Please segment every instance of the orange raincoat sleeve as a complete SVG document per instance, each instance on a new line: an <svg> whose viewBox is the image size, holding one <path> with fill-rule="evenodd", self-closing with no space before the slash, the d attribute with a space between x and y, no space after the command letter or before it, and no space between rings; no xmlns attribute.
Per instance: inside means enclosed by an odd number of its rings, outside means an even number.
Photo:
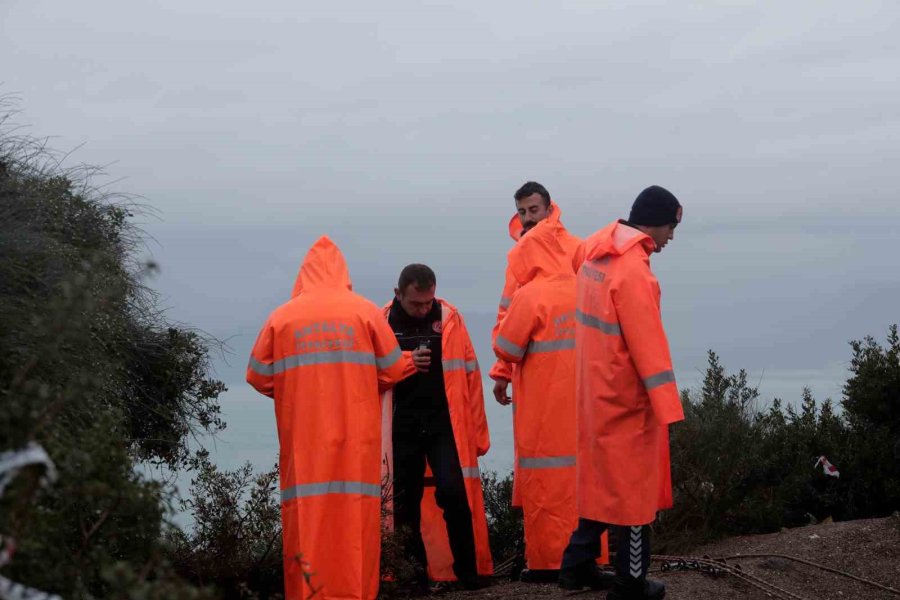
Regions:
<svg viewBox="0 0 900 600"><path fill-rule="evenodd" d="M410 351L401 351L395 336L388 323L380 311L373 305L372 314L369 319L369 327L376 359L379 393L383 393L398 383L416 372Z"/></svg>
<svg viewBox="0 0 900 600"><path fill-rule="evenodd" d="M275 384L274 379L274 334L271 321L267 320L260 332L251 353L246 375L246 381L260 393L274 399Z"/></svg>
<svg viewBox="0 0 900 600"><path fill-rule="evenodd" d="M528 297L527 288L514 295L513 299L503 319L499 324L493 342L493 349L499 360L508 363L517 363L522 361L536 325L534 308Z"/></svg>
<svg viewBox="0 0 900 600"><path fill-rule="evenodd" d="M663 327L660 310L660 291L658 282L645 264L634 266L634 272L622 279L617 289L612 290L612 298L629 354L648 393L656 420L661 426L683 420L684 416L674 376L668 343Z"/></svg>
<svg viewBox="0 0 900 600"><path fill-rule="evenodd" d="M510 306L515 293L520 286L507 263L505 274L504 288L502 292L495 325L492 331L492 342L496 338L500 325L506 314ZM512 380L512 368L510 363L502 359L498 358L488 374L494 380L501 379Z"/></svg>
<svg viewBox="0 0 900 600"><path fill-rule="evenodd" d="M464 336L466 373L468 386L468 413L472 424L477 456L484 456L490 448L490 441L488 425L484 407L483 386L480 369L472 343L463 318L459 314L460 334Z"/></svg>

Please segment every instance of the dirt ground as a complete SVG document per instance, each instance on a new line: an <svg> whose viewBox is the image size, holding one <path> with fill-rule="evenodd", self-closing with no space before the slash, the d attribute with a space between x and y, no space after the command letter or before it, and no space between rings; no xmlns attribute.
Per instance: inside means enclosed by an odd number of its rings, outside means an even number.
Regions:
<svg viewBox="0 0 900 600"><path fill-rule="evenodd" d="M786 530L773 534L730 538L699 548L689 555L696 557L732 557L725 563L732 566L739 565L743 572L773 584L794 595L788 595L775 591L771 596L727 573L712 575L693 571L661 572L662 562L653 562L651 576L666 581L668 592L666 598L670 600L787 598L809 600L885 599L900 600L900 517L895 513L894 517L814 525ZM496 585L474 592L455 592L442 595L441 600L496 600L512 598L519 600L578 600L605 597L605 592L566 592L552 585L497 581ZM775 557L746 557L754 554L779 554L802 559L854 575L896 589L893 593L846 577L787 559Z"/></svg>

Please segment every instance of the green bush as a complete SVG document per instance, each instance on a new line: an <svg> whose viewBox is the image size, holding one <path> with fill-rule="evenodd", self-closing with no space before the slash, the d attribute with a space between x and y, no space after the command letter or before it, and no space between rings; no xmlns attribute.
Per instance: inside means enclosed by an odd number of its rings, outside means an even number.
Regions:
<svg viewBox="0 0 900 600"><path fill-rule="evenodd" d="M495 472L489 471L482 474L482 482L490 546L495 565L499 565L510 559L515 559L511 575L515 576L524 565L524 524L521 510L512 507L513 477L511 473L501 479Z"/></svg>
<svg viewBox="0 0 900 600"><path fill-rule="evenodd" d="M283 573L281 517L278 493L278 466L263 474L255 475L249 463L233 471L220 471L211 462L207 451L201 450L189 461L194 474L191 483L190 497L181 501L181 509L194 519L190 533L175 529L168 534L172 562L181 576L197 585L212 586L226 598L283 597Z"/></svg>
<svg viewBox="0 0 900 600"><path fill-rule="evenodd" d="M418 566L414 558L408 554L407 546L411 532L407 527L399 528L394 526L392 511L393 498L394 494L393 479L391 473L384 473L381 484L381 544L380 567L381 584L378 597L389 598L407 595L415 586Z"/></svg>
<svg viewBox="0 0 900 600"><path fill-rule="evenodd" d="M853 353L850 367L851 375L843 389L844 398L841 404L850 430L846 468L847 502L854 515L867 516L885 516L900 508L900 340L897 325L892 325L888 331L887 344L883 347L871 337L851 342ZM842 480L846 476L842 470Z"/></svg>
<svg viewBox="0 0 900 600"><path fill-rule="evenodd" d="M675 508L660 514L657 548L680 550L723 535L766 532L817 521L822 518L849 519L884 516L900 507L900 471L894 449L900 448L900 352L896 325L889 331L887 347L882 347L871 338L851 342L853 357L839 413L829 399L819 405L808 388L804 389L799 409L785 407L777 398L767 410L760 410L758 390L748 384L746 371L728 375L715 353L710 351L707 370L700 391L686 390L681 394L686 420L671 427L671 453ZM815 464L823 454L840 469L840 478L827 477Z"/></svg>
<svg viewBox="0 0 900 600"><path fill-rule="evenodd" d="M3 574L18 582L67 597L201 597L206 593L185 585L172 572L160 541L168 495L160 484L136 472L138 461L149 460L176 468L186 464L189 432L214 432L222 427L216 397L225 387L210 377L207 356L208 341L198 333L169 324L157 306L156 295L142 283L148 267L140 263L141 235L129 222L133 209L132 201L91 187L92 168L60 168L60 158L38 141L17 135L0 114L0 404L0 451L17 448L32 440L42 444L56 464L60 476L54 486L38 489L38 469L25 469L0 501L0 532L18 540L18 552Z"/></svg>

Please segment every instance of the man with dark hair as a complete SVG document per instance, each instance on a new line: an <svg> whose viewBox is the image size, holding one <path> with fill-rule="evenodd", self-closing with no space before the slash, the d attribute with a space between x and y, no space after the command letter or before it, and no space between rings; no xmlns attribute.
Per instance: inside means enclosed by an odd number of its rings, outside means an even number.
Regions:
<svg viewBox="0 0 900 600"><path fill-rule="evenodd" d="M668 426L684 418L660 313L660 285L650 269L650 256L666 247L682 217L682 206L671 192L654 185L642 191L633 204L628 221L615 221L585 240L584 261L579 270L575 336L578 431L577 456L577 498L579 522L564 553L560 574L560 587L575 589L580 571L591 568L599 550L599 533L611 528L616 538L615 581L608 600L658 600L666 596L664 583L647 579L650 558L649 527L658 511L672 506Z"/></svg>
<svg viewBox="0 0 900 600"><path fill-rule="evenodd" d="M561 211L544 186L534 181L528 181L514 193L516 213L508 222L508 232L513 241L517 242L540 221L547 220L552 224L556 239L566 255L572 261L574 270L575 257L579 251L581 240L567 231L560 221ZM493 393L497 403L506 406L513 402L508 393L509 385L513 379L514 365L499 357L488 374L494 382ZM495 324L492 333L492 342L496 342L500 325L520 284L507 260L504 283ZM518 482L520 478L517 458L514 463L512 501L512 505L517 508L522 507ZM517 423L515 406L513 406L513 430L515 435ZM513 389L513 397L521 391Z"/></svg>
<svg viewBox="0 0 900 600"><path fill-rule="evenodd" d="M544 186L537 182L529 181L519 188L514 195L517 209L517 216L521 225L521 235L525 233L540 221L548 217L553 212L552 201L548 191Z"/></svg>
<svg viewBox="0 0 900 600"><path fill-rule="evenodd" d="M545 220L534 227L508 254L509 265L522 287L515 293L494 342L496 356L515 365L513 384L515 392L515 448L517 471L516 487L523 508L526 569L522 570L520 580L524 582L557 582L563 553L578 519L576 504L576 466L575 329L576 279L571 258L558 242L560 224ZM579 572L580 578L574 583L604 590L611 584L612 575L593 567ZM597 539L602 549L606 548L605 540ZM607 563L609 558L601 551L602 562Z"/></svg>
<svg viewBox="0 0 900 600"><path fill-rule="evenodd" d="M486 453L489 447L488 429L484 410L481 378L472 344L461 315L451 304L435 297L436 279L434 272L426 265L410 264L401 271L393 302L385 308L385 314L401 349L421 350L425 356L416 358L418 373L398 384L384 403L386 418L385 452L393 480L393 505L394 525L408 534L406 552L417 563L416 583L421 592L427 590L429 573L436 582L457 579L467 589L479 588L479 575L487 576L493 573L478 462L478 457ZM426 481L426 464L433 477Z"/></svg>
<svg viewBox="0 0 900 600"><path fill-rule="evenodd" d="M558 225L558 240L568 255L575 261L575 257L581 244L581 240L567 231L560 221L561 211L559 207L552 199L546 188L538 182L528 181L515 192L514 197L517 213L509 220L508 229L510 237L517 242L540 221L547 219ZM508 405L511 401L507 391L512 375L512 366L508 362L498 359L488 375L495 381L493 391L496 401L502 405ZM504 285L498 309L497 317L492 334L492 341L496 338L498 328L510 304L513 295L520 286L507 263Z"/></svg>

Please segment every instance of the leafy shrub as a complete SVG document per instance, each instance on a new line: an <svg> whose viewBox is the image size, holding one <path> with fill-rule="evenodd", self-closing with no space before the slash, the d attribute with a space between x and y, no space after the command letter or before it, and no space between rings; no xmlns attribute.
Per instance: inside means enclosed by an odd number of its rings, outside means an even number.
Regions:
<svg viewBox="0 0 900 600"><path fill-rule="evenodd" d="M524 564L524 526L521 510L512 506L513 477L511 473L501 479L495 472L488 471L482 475L483 494L488 526L489 541L495 565L499 565L512 558L515 559L512 573L514 577Z"/></svg>
<svg viewBox="0 0 900 600"><path fill-rule="evenodd" d="M249 463L233 471L221 471L210 461L208 451L200 450L189 462L195 474L191 481L190 496L181 501L181 509L194 519L190 533L175 529L168 534L172 562L180 576L198 585L213 587L226 598L282 597L283 590L282 535L280 505L277 492L278 472L277 466L267 472L255 475Z"/></svg>
<svg viewBox="0 0 900 600"><path fill-rule="evenodd" d="M393 495L394 495L393 478L390 473L386 473L382 479L381 488L381 546L380 567L381 583L379 596L383 598L390 598L402 595L405 591L410 591L415 582L417 565L414 559L407 554L407 543L411 532L406 528L398 528L394 526L392 511Z"/></svg>
<svg viewBox="0 0 900 600"><path fill-rule="evenodd" d="M212 342L198 333L168 323L158 307L156 295L142 283L149 267L138 260L142 236L128 221L136 208L131 198L107 194L90 183L97 170L87 167L61 168L61 158L41 142L19 134L0 113L0 405L0 451L22 447L27 441L39 441L56 463L60 478L51 488L37 489L37 470L25 470L0 501L0 531L18 540L18 552L3 574L29 586L68 597L193 597L205 593L185 585L170 570L160 542L167 495L162 486L134 470L139 460L149 460L177 467L185 463L188 432L213 432L225 425L218 418L217 396L225 387L210 377L206 348Z"/></svg>
<svg viewBox="0 0 900 600"><path fill-rule="evenodd" d="M798 410L776 399L767 410L760 410L758 390L748 384L746 371L729 375L711 350L701 390L685 390L682 394L686 420L671 427L671 452L675 507L660 514L657 548L680 550L723 535L774 531L786 526L796 526L828 517L847 519L884 516L900 507L900 468L893 449L900 446L900 343L895 325L889 331L887 347L882 347L871 338L851 342L853 357L839 413L829 399L819 405L808 388L804 389ZM814 464L822 454L840 468L840 479L825 476Z"/></svg>
<svg viewBox="0 0 900 600"><path fill-rule="evenodd" d="M900 508L900 338L896 324L889 328L886 345L882 347L871 337L850 342L853 353L850 366L851 375L843 388L844 397L841 405L850 430L846 479L848 488L846 501L854 515L867 516L872 515L885 516Z"/></svg>

